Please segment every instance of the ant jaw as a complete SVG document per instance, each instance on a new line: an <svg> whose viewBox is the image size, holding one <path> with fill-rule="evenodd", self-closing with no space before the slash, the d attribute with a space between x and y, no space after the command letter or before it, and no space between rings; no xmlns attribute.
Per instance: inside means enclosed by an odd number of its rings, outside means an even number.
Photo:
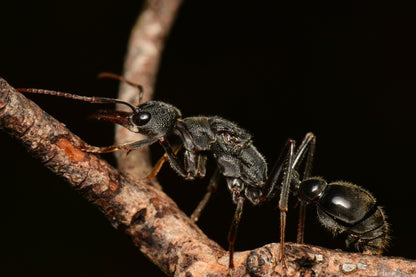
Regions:
<svg viewBox="0 0 416 277"><path fill-rule="evenodd" d="M113 110L101 110L90 116L91 118L105 121L118 124L124 127L129 128L131 124L129 119L132 113L130 112L121 111Z"/></svg>

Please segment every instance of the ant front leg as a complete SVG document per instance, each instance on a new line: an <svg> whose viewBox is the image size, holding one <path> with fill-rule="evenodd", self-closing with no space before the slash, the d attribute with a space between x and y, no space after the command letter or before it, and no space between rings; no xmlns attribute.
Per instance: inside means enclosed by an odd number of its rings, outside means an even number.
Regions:
<svg viewBox="0 0 416 277"><path fill-rule="evenodd" d="M190 180L194 179L187 171L184 165L182 165L169 143L166 139L160 139L159 142L165 151L166 154L168 158L169 162L171 166L179 175L185 179Z"/></svg>
<svg viewBox="0 0 416 277"><path fill-rule="evenodd" d="M206 168L206 163L207 157L204 153L193 152L186 150L184 154L184 163L182 163L176 155L169 143L166 139L162 138L163 139L159 139L159 142L164 149L170 164L173 169L182 177L187 180L194 180L196 177L201 178L205 176Z"/></svg>
<svg viewBox="0 0 416 277"><path fill-rule="evenodd" d="M157 175L160 171L164 163L169 160L167 153L164 153L164 154L157 162L154 166L152 170L146 177L147 179L151 179L157 176ZM182 145L179 145L173 149L173 151L175 155L175 157L182 147Z"/></svg>
<svg viewBox="0 0 416 277"><path fill-rule="evenodd" d="M120 150L126 150L129 152L135 149L136 149L151 145L159 140L158 138L150 138L152 139L147 139L139 141L122 144L118 145L106 146L102 147L92 146L83 142L81 142L77 143L77 147L81 150L85 152L91 153L95 153L97 154L114 152Z"/></svg>

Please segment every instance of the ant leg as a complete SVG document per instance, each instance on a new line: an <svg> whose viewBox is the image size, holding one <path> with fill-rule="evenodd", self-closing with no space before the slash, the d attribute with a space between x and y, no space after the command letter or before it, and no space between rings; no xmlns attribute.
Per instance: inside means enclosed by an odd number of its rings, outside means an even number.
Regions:
<svg viewBox="0 0 416 277"><path fill-rule="evenodd" d="M164 153L164 154L157 162L152 169L152 170L146 177L146 179L150 179L154 178L158 174L161 169L161 168L166 161L168 161L168 158L166 153Z"/></svg>
<svg viewBox="0 0 416 277"><path fill-rule="evenodd" d="M164 154L157 162L150 173L146 176L147 179L151 179L155 177L159 172L161 169L161 168L166 161L168 161L168 157L167 153L164 153ZM179 145L173 149L174 154L177 155L177 154L180 150L182 147L182 145Z"/></svg>
<svg viewBox="0 0 416 277"><path fill-rule="evenodd" d="M167 140L163 138L159 138L159 142L164 149L167 156L170 164L173 169L182 177L187 180L193 180L197 177L204 177L205 175L206 155L192 153L186 150L184 154L185 160L183 164L175 154L174 151Z"/></svg>
<svg viewBox="0 0 416 277"><path fill-rule="evenodd" d="M213 175L210 180L209 184L207 188L207 191L203 198L198 205L190 217L193 222L197 222L203 209L204 209L208 202L212 194L216 192L218 186L218 182L220 177L219 170L217 167Z"/></svg>
<svg viewBox="0 0 416 277"><path fill-rule="evenodd" d="M170 164L173 169L182 177L187 180L191 180L195 177L190 175L186 170L184 165L182 165L177 156L176 156L169 143L166 139L161 138L160 140L159 138L159 142L164 149L167 156Z"/></svg>
<svg viewBox="0 0 416 277"><path fill-rule="evenodd" d="M302 244L304 241L304 231L305 227L306 209L306 203L302 202L300 202L299 211L299 215L297 231L297 238L296 242L300 244Z"/></svg>
<svg viewBox="0 0 416 277"><path fill-rule="evenodd" d="M278 159L273 167L270 175L269 176L263 189L261 201L265 201L271 198L275 189L276 184L280 182L282 183L279 202L280 218L280 248L279 259L282 265L282 270L285 276L286 269L285 242L286 214L288 210L288 199L290 190L290 186L292 182L293 177L294 165L294 155L295 141L291 139L288 139Z"/></svg>
<svg viewBox="0 0 416 277"><path fill-rule="evenodd" d="M282 181L278 179L280 178L282 174L284 174L283 170L286 169L287 164L287 160L289 156L291 144L296 142L293 142L295 141L289 139L286 143L277 160L272 168L271 172L264 186L263 187L261 195L260 202L263 202L270 199L272 197L275 190L276 184L280 181Z"/></svg>
<svg viewBox="0 0 416 277"><path fill-rule="evenodd" d="M282 185L279 203L280 217L280 249L279 258L282 264L283 273L287 269L286 265L285 244L286 215L288 208L288 200L292 178L293 165L294 157L294 153L295 141L290 139L289 139L286 145L288 149L287 169L285 173L284 178Z"/></svg>
<svg viewBox="0 0 416 277"><path fill-rule="evenodd" d="M118 145L106 146L102 147L92 146L82 142L77 145L82 151L92 153L107 153L114 152L120 150L125 150L130 151L136 149L153 144L159 140L159 138L153 138L151 139L147 139L139 141L122 144Z"/></svg>
<svg viewBox="0 0 416 277"><path fill-rule="evenodd" d="M307 152L307 158L304 171L303 176L310 176L312 168L312 164L314 156L316 140L316 136L312 133L310 132L305 135L305 137L300 145L297 150L294 158L293 167L296 170L298 170L300 164L304 158L304 157Z"/></svg>
<svg viewBox="0 0 416 277"><path fill-rule="evenodd" d="M233 257L234 253L234 247L236 239L239 224L241 217L243 211L244 197L240 196L237 200L237 205L233 219L228 235L229 251L229 270L232 270L234 267Z"/></svg>
<svg viewBox="0 0 416 277"><path fill-rule="evenodd" d="M295 156L294 163L294 168L297 168L299 164L297 163L302 160L305 153L307 154L304 171L302 179L309 178L311 175L312 165L315 151L316 139L315 135L312 133L307 133L304 139L298 149ZM297 243L303 243L304 239L305 220L306 216L306 203L301 201L299 209L299 216L297 232Z"/></svg>

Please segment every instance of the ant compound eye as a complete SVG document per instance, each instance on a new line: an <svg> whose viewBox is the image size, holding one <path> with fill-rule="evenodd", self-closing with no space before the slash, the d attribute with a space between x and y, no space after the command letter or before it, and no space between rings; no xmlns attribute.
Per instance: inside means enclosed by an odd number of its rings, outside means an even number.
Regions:
<svg viewBox="0 0 416 277"><path fill-rule="evenodd" d="M140 126L142 126L149 122L149 121L151 118L151 117L150 113L146 112L139 112L141 113L134 114L132 117L132 121L135 125Z"/></svg>

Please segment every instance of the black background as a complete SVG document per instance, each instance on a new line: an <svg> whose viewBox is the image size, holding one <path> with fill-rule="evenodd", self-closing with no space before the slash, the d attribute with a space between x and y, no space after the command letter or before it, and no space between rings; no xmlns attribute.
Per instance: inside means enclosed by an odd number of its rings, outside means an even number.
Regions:
<svg viewBox="0 0 416 277"><path fill-rule="evenodd" d="M396 3L390 5L367 1L358 4L333 2L306 4L296 2L288 4L259 1L248 4L237 1L185 1L166 46L157 82L155 98L174 104L186 115L219 115L234 121L254 134L254 143L272 165L287 137L301 140L306 132L312 131L319 137L313 174L325 177L328 181L345 180L361 185L373 193L388 215L392 230L392 243L387 255L416 258L414 233L415 193L415 128L416 122L415 87L415 30L414 7ZM161 272L133 247L128 237L113 228L107 220L67 185L28 155L21 145L4 133L0 133L2 212L0 234L2 272L17 276L57 275L62 276L164 276ZM117 82L96 80L96 75L103 71L121 73L128 35L142 5L141 1L57 1L52 3L39 1L17 1L2 6L0 21L0 75L15 87L33 87L60 90L81 94L114 97L118 86ZM92 144L107 145L113 142L113 126L86 119L98 106L44 96L30 96L40 106L66 124L71 130ZM251 249L278 240L277 200L261 207L247 205L237 243L237 250ZM226 236L234 208L224 183L201 218L199 224L209 237L226 247ZM200 182L183 182L176 186L163 189L189 214L204 194L207 180ZM335 239L322 228L311 207L307 221L306 242L336 249L343 247L343 239ZM295 241L296 215L293 201L289 214L288 241ZM181 180L166 166L160 174L160 181ZM112 154L104 156L113 163Z"/></svg>

